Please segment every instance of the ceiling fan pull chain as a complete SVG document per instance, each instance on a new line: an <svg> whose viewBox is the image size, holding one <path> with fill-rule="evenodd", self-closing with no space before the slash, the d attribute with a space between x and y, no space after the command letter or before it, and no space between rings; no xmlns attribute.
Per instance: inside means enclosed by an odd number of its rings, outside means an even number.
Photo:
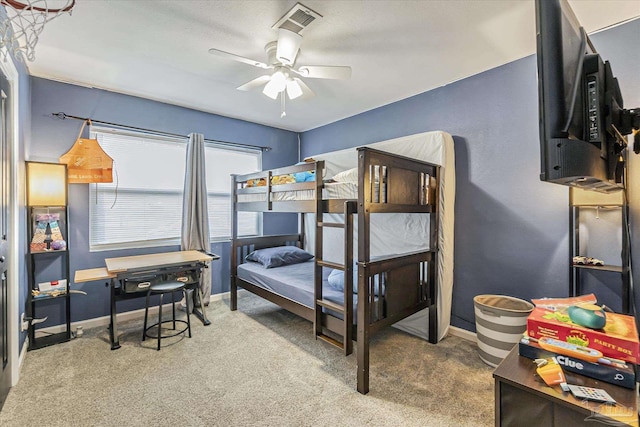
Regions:
<svg viewBox="0 0 640 427"><path fill-rule="evenodd" d="M285 105L285 97L286 99L285 93L283 90L281 93L280 91L281 105L281 118L283 118L286 116Z"/></svg>

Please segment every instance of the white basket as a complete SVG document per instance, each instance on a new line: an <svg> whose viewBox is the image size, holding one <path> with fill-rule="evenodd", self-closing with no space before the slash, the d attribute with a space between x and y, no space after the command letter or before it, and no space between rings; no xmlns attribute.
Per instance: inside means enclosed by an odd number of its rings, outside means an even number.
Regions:
<svg viewBox="0 0 640 427"><path fill-rule="evenodd" d="M476 320L476 331L479 356L484 362L491 366L496 367L519 341L526 329L528 315L534 308L533 304L523 300L507 296L495 295L479 295L474 298L474 309Z"/></svg>

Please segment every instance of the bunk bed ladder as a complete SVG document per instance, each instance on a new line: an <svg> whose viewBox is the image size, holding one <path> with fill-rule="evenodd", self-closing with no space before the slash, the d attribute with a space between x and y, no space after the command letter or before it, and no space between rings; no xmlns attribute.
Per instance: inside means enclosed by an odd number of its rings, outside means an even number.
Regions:
<svg viewBox="0 0 640 427"><path fill-rule="evenodd" d="M316 209L315 257L316 261L315 276L315 316L314 329L316 338L342 349L347 356L353 352L353 221L353 215L356 210L356 201L345 201L343 213L344 219L343 223L329 222L324 222L323 214L324 210L322 200L318 197ZM323 231L324 227L344 229L344 264L324 260L323 243ZM323 268L330 268L344 271L344 300L343 305L323 298L322 286L323 282ZM334 318L340 321L342 341L325 333L323 318ZM320 184L318 184L318 194L322 194Z"/></svg>

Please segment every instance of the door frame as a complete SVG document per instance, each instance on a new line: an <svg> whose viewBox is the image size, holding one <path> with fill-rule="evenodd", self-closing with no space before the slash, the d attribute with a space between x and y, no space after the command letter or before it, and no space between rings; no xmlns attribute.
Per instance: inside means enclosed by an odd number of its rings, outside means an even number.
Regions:
<svg viewBox="0 0 640 427"><path fill-rule="evenodd" d="M18 382L20 369L20 333L19 296L20 260L19 250L21 238L20 231L21 217L18 212L21 198L19 183L25 181L20 178L24 176L24 162L20 160L19 151L20 147L19 104L19 74L11 56L6 52L6 48L2 48L0 55L0 69L8 80L10 87L10 101L7 105L11 119L7 124L10 128L10 138L8 146L10 152L9 161L10 165L9 176L9 210L8 217L10 241L9 250L10 262L8 268L8 332L9 358L11 386L15 386Z"/></svg>

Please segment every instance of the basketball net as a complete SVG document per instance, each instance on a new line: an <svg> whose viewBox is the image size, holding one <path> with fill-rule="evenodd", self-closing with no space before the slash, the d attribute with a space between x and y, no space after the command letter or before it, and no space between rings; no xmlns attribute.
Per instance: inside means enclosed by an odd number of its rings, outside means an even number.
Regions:
<svg viewBox="0 0 640 427"><path fill-rule="evenodd" d="M0 15L0 48L6 48L1 50L2 60L6 59L8 53L21 60L31 62L35 60L35 47L45 24L64 13L71 13L76 0L0 0L0 4L6 8L6 14Z"/></svg>

